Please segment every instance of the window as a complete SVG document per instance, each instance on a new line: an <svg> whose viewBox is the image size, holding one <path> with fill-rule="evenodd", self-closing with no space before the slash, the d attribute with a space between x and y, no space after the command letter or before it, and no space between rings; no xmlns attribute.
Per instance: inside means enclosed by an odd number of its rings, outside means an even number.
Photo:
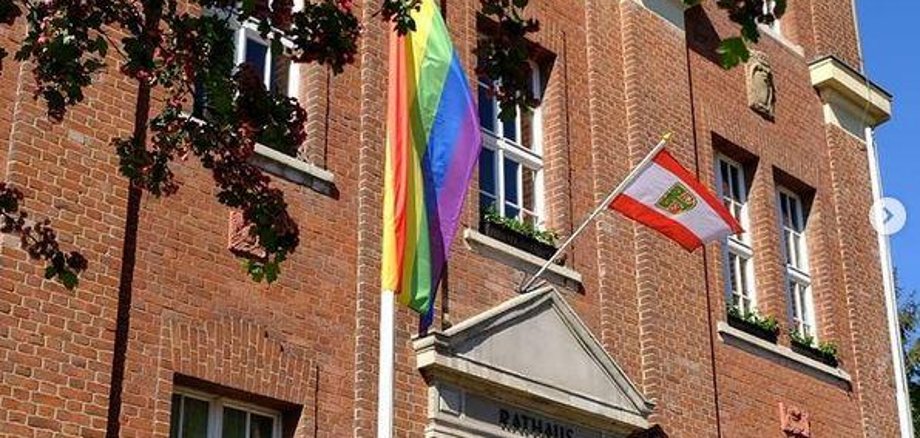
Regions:
<svg viewBox="0 0 920 438"><path fill-rule="evenodd" d="M775 9L777 5L776 0L765 0L763 4L763 14L774 14ZM781 33L780 21L778 18L768 25L771 30L777 33Z"/></svg>
<svg viewBox="0 0 920 438"><path fill-rule="evenodd" d="M281 438L281 418L279 413L223 398L183 389L178 389L172 396L170 427L170 438Z"/></svg>
<svg viewBox="0 0 920 438"><path fill-rule="evenodd" d="M784 251L788 301L793 327L800 334L816 339L814 306L811 288L811 279L809 271L807 248L805 236L805 215L801 198L790 190L780 187L778 193L783 247Z"/></svg>
<svg viewBox="0 0 920 438"><path fill-rule="evenodd" d="M266 89L273 92L289 96L297 96L299 89L299 71L288 56L280 55L273 55L269 42L262 38L258 29L258 23L256 19L252 18L242 23L230 16L232 12L228 10L212 9L205 12L229 18L230 27L227 34L227 38L233 38L233 47L232 60L234 67L246 63L252 65L261 78ZM203 83L196 85L193 113L196 117L207 119L206 110L208 98L208 93ZM294 8L302 8L302 1L297 0ZM281 38L282 43L287 44L287 40Z"/></svg>
<svg viewBox="0 0 920 438"><path fill-rule="evenodd" d="M729 236L723 246L726 284L726 293L729 300L729 305L744 315L756 311L756 297L754 287L754 279L753 252L750 233L746 231L737 235ZM719 156L717 160L718 188L724 204L736 220L748 231L750 222L748 211L746 183L744 168L738 163L726 157Z"/></svg>
<svg viewBox="0 0 920 438"><path fill-rule="evenodd" d="M293 64L287 56L276 56L272 53L269 43L262 38L257 28L257 23L252 20L248 20L240 25L234 30L235 46L235 65L246 63L251 64L260 75L267 89L273 92L291 96L296 95L297 81L292 79L292 70Z"/></svg>
<svg viewBox="0 0 920 438"><path fill-rule="evenodd" d="M499 118L498 101L490 94L491 83L481 77L478 86L478 100L479 114L483 135L483 150L479 160L480 182L480 209L481 215L493 208L500 215L542 228L545 224L543 190L543 172L544 168L541 126L541 111L539 107L531 110L519 107L513 120L504 121ZM543 90L539 69L534 66L532 82L534 95L539 96Z"/></svg>

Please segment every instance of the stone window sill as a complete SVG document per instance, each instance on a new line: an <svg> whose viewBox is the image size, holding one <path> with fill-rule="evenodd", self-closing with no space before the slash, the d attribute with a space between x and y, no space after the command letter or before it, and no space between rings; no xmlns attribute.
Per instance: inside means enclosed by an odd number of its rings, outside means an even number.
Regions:
<svg viewBox="0 0 920 438"><path fill-rule="evenodd" d="M333 196L335 191L334 180L334 175L330 172L314 165L282 153L257 143L252 160L253 164L272 174L297 184L301 185L328 196Z"/></svg>
<svg viewBox="0 0 920 438"><path fill-rule="evenodd" d="M799 354L787 347L769 342L730 326L726 322L720 321L717 328L723 343L737 346L756 354L774 359L779 359L783 363L819 377L851 385L851 375L839 368L834 368Z"/></svg>
<svg viewBox="0 0 920 438"><path fill-rule="evenodd" d="M468 228L463 231L463 236L468 248L479 254L531 274L536 273L546 260L485 235L473 229ZM551 263L544 277L551 282L568 287L580 288L582 282L582 275L569 268Z"/></svg>

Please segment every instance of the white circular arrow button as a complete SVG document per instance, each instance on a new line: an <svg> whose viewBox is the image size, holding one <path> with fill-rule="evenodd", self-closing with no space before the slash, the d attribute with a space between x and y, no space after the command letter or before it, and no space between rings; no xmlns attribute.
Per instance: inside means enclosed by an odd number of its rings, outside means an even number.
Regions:
<svg viewBox="0 0 920 438"><path fill-rule="evenodd" d="M906 224L907 216L906 210L903 204L897 199L887 197L881 199L873 205L870 211L870 221L877 232L886 235L892 235L901 231Z"/></svg>

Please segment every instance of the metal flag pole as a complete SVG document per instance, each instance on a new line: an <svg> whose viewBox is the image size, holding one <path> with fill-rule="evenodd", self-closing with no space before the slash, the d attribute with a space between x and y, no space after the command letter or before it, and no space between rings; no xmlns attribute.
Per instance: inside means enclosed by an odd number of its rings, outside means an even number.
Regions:
<svg viewBox="0 0 920 438"><path fill-rule="evenodd" d="M379 355L378 382L377 438L391 438L393 434L393 404L394 382L395 330L395 309L396 293L391 290L383 290L381 297Z"/></svg>
<svg viewBox="0 0 920 438"><path fill-rule="evenodd" d="M546 260L539 270L520 288L520 292L524 293L528 292L528 290L565 251L567 248L601 212L608 208L615 198L621 194L648 166L657 154L664 148L673 134L669 132L664 135L660 141L625 178L604 200L561 245L550 259Z"/></svg>

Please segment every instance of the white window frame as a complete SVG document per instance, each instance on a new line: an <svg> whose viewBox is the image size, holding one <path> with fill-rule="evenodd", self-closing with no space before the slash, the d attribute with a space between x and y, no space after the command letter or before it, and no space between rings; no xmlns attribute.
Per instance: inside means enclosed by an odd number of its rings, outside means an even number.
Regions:
<svg viewBox="0 0 920 438"><path fill-rule="evenodd" d="M270 43L263 38L258 30L258 23L255 19L251 18L242 23L235 20L231 20L233 28L234 48L234 63L237 67L246 61L246 55L247 41L251 40L266 47L263 76L263 82L267 89L271 91L271 77L273 66L273 56ZM299 97L300 73L299 65L295 63L291 62L288 68L288 79L284 95L295 97ZM293 44L286 38L281 38L282 43L285 47L292 48Z"/></svg>
<svg viewBox="0 0 920 438"><path fill-rule="evenodd" d="M799 334L809 336L817 342L818 332L816 324L816 313L814 303L807 242L805 230L805 219L804 204L800 196L794 192L782 186L777 186L777 205L784 259L783 262L786 280L785 285L790 323ZM788 204L788 208L794 222L791 227L785 223L783 212L784 204ZM795 240L786 236L796 236ZM794 212L792 203L795 204Z"/></svg>
<svg viewBox="0 0 920 438"><path fill-rule="evenodd" d="M542 105L533 108L531 137L533 142L530 149L521 144L523 137L521 117L523 112L519 107L515 121L519 141L515 142L503 137L504 123L499 117L500 110L497 99L493 99L494 131L482 127L483 139L483 147L495 154L493 173L495 178L495 197L496 210L500 215L505 216L505 169L504 163L506 158L522 166L516 182L518 187L517 199L509 203L519 210L519 219L528 213L535 218L534 225L539 229L543 229L546 223L545 208L543 141L543 128ZM533 211L529 211L524 208L523 173L526 169L534 172L534 190ZM536 63L531 62L532 78L532 91L534 96L539 96L543 85L540 71ZM479 78L476 86L489 88L489 84ZM492 193L486 193L480 186L480 196L493 197Z"/></svg>
<svg viewBox="0 0 920 438"><path fill-rule="evenodd" d="M757 295L755 286L754 253L750 231L750 220L745 168L740 163L723 155L718 154L715 161L718 193L723 203L727 202L731 204L730 212L740 223L745 231L740 234L728 236L722 245L724 285L728 305L737 309L743 314L757 311ZM739 187L738 191L740 199L734 199L732 195L732 187L723 187L722 163L736 170ZM735 291L735 285L747 288L748 296L744 295L743 291ZM739 297L741 308L734 304L735 296ZM749 302L746 309L744 305L745 301ZM742 258L746 262L742 268ZM734 266L734 276L730 264Z"/></svg>
<svg viewBox="0 0 920 438"><path fill-rule="evenodd" d="M185 396L208 403L208 438L221 438L223 430L223 409L226 407L273 418L272 438L282 438L282 416L280 412L237 400L222 397L183 387L175 387L172 395L180 395L183 405ZM184 407L180 407L179 413L180 437L185 412ZM249 437L249 428L250 416L247 414L246 436ZM169 423L172 424L172 418Z"/></svg>

